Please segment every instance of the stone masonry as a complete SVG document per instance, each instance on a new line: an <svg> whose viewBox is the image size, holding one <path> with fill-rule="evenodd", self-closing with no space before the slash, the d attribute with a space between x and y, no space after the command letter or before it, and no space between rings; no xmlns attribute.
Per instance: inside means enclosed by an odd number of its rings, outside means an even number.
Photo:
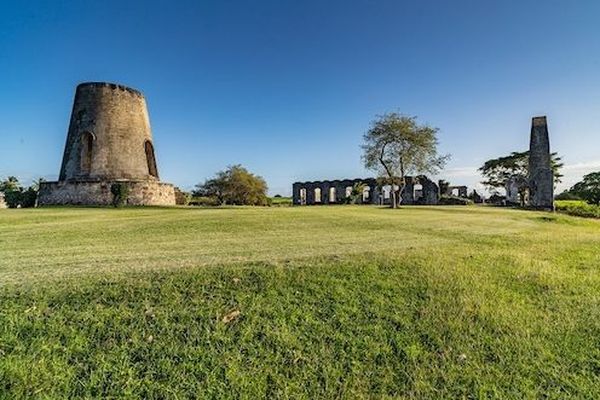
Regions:
<svg viewBox="0 0 600 400"><path fill-rule="evenodd" d="M553 201L554 179L551 164L551 159L547 121L545 116L532 118L529 157L529 205L533 208L548 210L554 210L554 205Z"/></svg>
<svg viewBox="0 0 600 400"><path fill-rule="evenodd" d="M346 204L355 183L364 185L363 193L358 196L357 204L389 205L392 200L390 185L383 185L374 178L349 179L325 181L297 182L293 184L293 205L302 205ZM429 205L438 204L439 196L439 187L425 176L406 177L406 185L401 195L402 200L401 204L425 204Z"/></svg>
<svg viewBox="0 0 600 400"><path fill-rule="evenodd" d="M160 182L145 98L139 91L121 85L101 82L81 83L77 88L58 182L45 182L41 184L38 201L39 205L66 204L93 205L103 205L110 204L112 200L110 188L113 183L119 183L127 185L129 192L127 204L136 205L175 205L174 189L172 185Z"/></svg>

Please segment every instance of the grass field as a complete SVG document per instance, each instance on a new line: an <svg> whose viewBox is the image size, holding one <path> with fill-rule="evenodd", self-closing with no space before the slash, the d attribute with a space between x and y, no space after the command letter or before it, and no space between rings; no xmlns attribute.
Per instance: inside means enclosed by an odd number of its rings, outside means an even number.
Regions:
<svg viewBox="0 0 600 400"><path fill-rule="evenodd" d="M0 210L0 398L132 397L136 398L600 398L600 221L560 215L483 207L407 207L397 210L365 206L227 208L40 209Z"/></svg>

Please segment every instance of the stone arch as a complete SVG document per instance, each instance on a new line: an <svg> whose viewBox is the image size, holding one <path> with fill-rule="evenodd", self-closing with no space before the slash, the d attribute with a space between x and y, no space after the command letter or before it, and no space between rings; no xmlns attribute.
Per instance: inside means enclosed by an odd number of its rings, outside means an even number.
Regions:
<svg viewBox="0 0 600 400"><path fill-rule="evenodd" d="M146 156L148 168L148 171L151 176L158 178L158 175L156 163L154 149L152 144L150 140L146 140L144 144L144 148Z"/></svg>
<svg viewBox="0 0 600 400"><path fill-rule="evenodd" d="M86 131L81 134L80 141L80 168L81 174L85 175L89 175L91 173L91 169L95 136L90 131Z"/></svg>
<svg viewBox="0 0 600 400"><path fill-rule="evenodd" d="M321 198L322 192L321 194L321 189L322 188L318 187L314 189L314 202L317 203L321 203L322 199Z"/></svg>
<svg viewBox="0 0 600 400"><path fill-rule="evenodd" d="M362 202L364 203L368 203L370 199L371 195L370 194L371 190L370 186L366 185L367 186L364 186L362 194Z"/></svg>
<svg viewBox="0 0 600 400"><path fill-rule="evenodd" d="M307 192L306 188L300 188L299 192L300 202L301 205L306 205L307 197Z"/></svg>
<svg viewBox="0 0 600 400"><path fill-rule="evenodd" d="M423 186L420 182L413 184L413 198L415 202L417 202L421 200L424 196Z"/></svg>
<svg viewBox="0 0 600 400"><path fill-rule="evenodd" d="M333 186L329 188L329 203L335 203L336 201L336 188Z"/></svg>

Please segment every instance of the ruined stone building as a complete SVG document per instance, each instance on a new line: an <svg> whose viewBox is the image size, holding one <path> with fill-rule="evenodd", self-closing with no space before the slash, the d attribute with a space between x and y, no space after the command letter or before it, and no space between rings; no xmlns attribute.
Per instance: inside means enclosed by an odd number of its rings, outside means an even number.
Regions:
<svg viewBox="0 0 600 400"><path fill-rule="evenodd" d="M124 185L128 188L127 205L172 205L176 203L173 185L160 182L146 102L141 92L121 85L101 82L91 82L77 85L59 179L55 182L45 182L40 185L38 204L45 205L72 204L77 205L110 205L114 199L110 187L116 183Z"/></svg>
<svg viewBox="0 0 600 400"><path fill-rule="evenodd" d="M391 185L381 185L375 178L365 178L363 179L352 179L306 182L297 182L293 184L293 205L345 204L351 195L354 185L363 184L363 189L357 200L357 204L368 204L389 205L392 200ZM437 184L424 176L406 178L407 183L402 195L402 204L414 204L433 205L438 203L440 193Z"/></svg>
<svg viewBox="0 0 600 400"><path fill-rule="evenodd" d="M554 210L554 177L551 164L551 155L549 141L549 136L546 116L541 116L532 118L532 123L530 139L529 162L529 174L528 178L529 184L529 205L534 208L549 210Z"/></svg>

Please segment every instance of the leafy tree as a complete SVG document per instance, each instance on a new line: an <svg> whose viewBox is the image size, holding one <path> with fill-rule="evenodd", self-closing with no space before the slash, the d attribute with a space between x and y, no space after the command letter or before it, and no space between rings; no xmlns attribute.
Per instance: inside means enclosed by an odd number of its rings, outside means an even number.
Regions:
<svg viewBox="0 0 600 400"><path fill-rule="evenodd" d="M364 134L363 154L362 158L366 168L377 172L391 187L392 202L391 207L395 209L401 200L401 194L406 186L406 176L413 174L435 173L444 166L449 157L448 155L440 156L437 151L438 140L436 136L438 128L417 124L416 117L403 116L395 112L391 112L377 117L371 124L371 128Z"/></svg>
<svg viewBox="0 0 600 400"><path fill-rule="evenodd" d="M202 184L196 185L195 196L199 196L216 198L220 204L245 205L259 205L263 206L268 204L267 189L267 185L265 181L262 177L252 174L245 168L240 165L228 166L226 170L217 172L215 177L207 180Z"/></svg>
<svg viewBox="0 0 600 400"><path fill-rule="evenodd" d="M484 179L481 183L491 188L504 188L508 180L514 175L524 181L528 179L529 165L529 150L522 152L512 152L510 155L486 161L483 166L478 169L482 175ZM558 184L563 175L559 173L563 165L560 158L557 153L551 153L551 165L554 175L554 182ZM524 187L520 193L522 198L524 198L524 192L528 189Z"/></svg>
<svg viewBox="0 0 600 400"><path fill-rule="evenodd" d="M41 178L36 181L28 188L23 188L18 179L13 176L11 176L0 183L0 192L5 193L5 201L9 208L16 208L20 207L25 208L36 207L37 199L39 188L39 183L43 181Z"/></svg>
<svg viewBox="0 0 600 400"><path fill-rule="evenodd" d="M583 177L583 180L575 184L569 191L571 193L592 204L600 204L600 171L588 174Z"/></svg>
<svg viewBox="0 0 600 400"><path fill-rule="evenodd" d="M18 178L14 176L9 176L8 178L1 182L0 183L0 192L4 192L17 191L21 189L22 189L22 187L19 182Z"/></svg>
<svg viewBox="0 0 600 400"><path fill-rule="evenodd" d="M351 195L346 198L346 202L350 204L356 204L361 197L366 186L364 183L360 182L353 184L350 194Z"/></svg>

